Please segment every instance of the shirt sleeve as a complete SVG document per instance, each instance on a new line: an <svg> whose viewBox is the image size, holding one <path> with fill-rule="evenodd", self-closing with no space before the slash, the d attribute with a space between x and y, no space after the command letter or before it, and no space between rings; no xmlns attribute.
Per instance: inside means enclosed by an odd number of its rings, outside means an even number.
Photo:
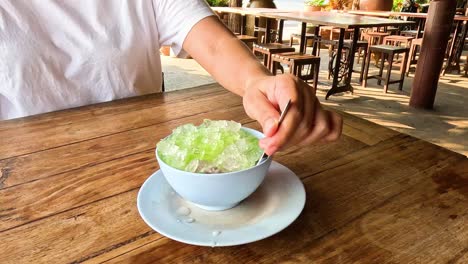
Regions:
<svg viewBox="0 0 468 264"><path fill-rule="evenodd" d="M159 36L159 42L160 46L167 45L171 46L173 53L180 57L185 56L186 52L182 48L186 37L194 25L201 20L206 17L214 15L214 13L204 0L153 0L154 5L157 28Z"/></svg>

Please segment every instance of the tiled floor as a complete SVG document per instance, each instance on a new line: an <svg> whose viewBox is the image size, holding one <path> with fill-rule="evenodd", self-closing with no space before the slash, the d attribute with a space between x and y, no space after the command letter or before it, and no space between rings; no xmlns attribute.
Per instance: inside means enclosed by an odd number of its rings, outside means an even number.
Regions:
<svg viewBox="0 0 468 264"><path fill-rule="evenodd" d="M468 77L449 74L440 80L434 110L421 110L412 108L408 106L411 85L413 80L412 75L406 79L403 91L399 91L396 84L390 86L388 93L384 95L382 87L377 85L376 80L369 80L368 87L362 88L357 82L357 74L353 77L354 94L347 93L333 96L327 100L323 100L329 86L327 78L327 58L323 57L319 85L317 95L323 104L347 112L393 129L431 142L468 156ZM191 59L180 59L168 57L162 57L163 69L165 73L165 83L167 91L197 86L214 82L208 73L195 61ZM321 53L325 56L326 50Z"/></svg>

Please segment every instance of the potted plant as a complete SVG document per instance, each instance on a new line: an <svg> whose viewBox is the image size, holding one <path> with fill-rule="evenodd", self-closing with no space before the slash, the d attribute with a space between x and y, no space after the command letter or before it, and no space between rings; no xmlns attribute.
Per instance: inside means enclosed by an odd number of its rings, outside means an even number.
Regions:
<svg viewBox="0 0 468 264"><path fill-rule="evenodd" d="M391 10L393 6L393 0L360 0L359 6L360 10L371 11L391 11Z"/></svg>
<svg viewBox="0 0 468 264"><path fill-rule="evenodd" d="M307 11L321 11L322 7L326 6L326 0L306 0L304 10Z"/></svg>

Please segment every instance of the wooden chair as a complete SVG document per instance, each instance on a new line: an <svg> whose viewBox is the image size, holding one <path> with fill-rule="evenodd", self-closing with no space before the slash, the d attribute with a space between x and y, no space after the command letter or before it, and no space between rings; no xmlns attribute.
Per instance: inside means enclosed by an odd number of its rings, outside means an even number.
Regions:
<svg viewBox="0 0 468 264"><path fill-rule="evenodd" d="M299 39L299 43L300 47L303 47L304 53L308 53L306 51L308 41L310 40L314 40L314 42L316 38L315 34L310 33L306 33L305 38L305 43L300 43L301 35L302 34L294 33L292 35L291 33L289 45L292 46L293 44L294 39Z"/></svg>
<svg viewBox="0 0 468 264"><path fill-rule="evenodd" d="M414 38L415 37L410 36L392 35L388 36L383 38L383 44L388 45L410 48L412 42ZM396 55L397 59L394 61L393 65L396 66L400 66L401 60L399 60L399 54Z"/></svg>
<svg viewBox="0 0 468 264"><path fill-rule="evenodd" d="M420 39L414 39L411 44L409 52L409 56L407 64L407 70L406 75L408 76L412 65L417 64L417 60L416 57L418 50L420 50L422 46L422 38L418 38Z"/></svg>
<svg viewBox="0 0 468 264"><path fill-rule="evenodd" d="M409 48L414 37L410 36L395 35L392 35L384 37L383 42L383 44L387 45L400 46L408 47Z"/></svg>
<svg viewBox="0 0 468 264"><path fill-rule="evenodd" d="M399 90L402 90L405 74L408 55L409 48L405 47L401 47L388 45L376 45L370 47L368 56L366 60L365 72L364 74L363 87L367 87L367 80L373 78L378 79L377 83L380 85L382 80L384 81L384 93L387 93L388 85L395 83L399 83ZM377 75L368 76L368 73L370 65L370 58L372 53L378 53L382 54L381 61L379 69L379 74ZM396 80L390 80L394 57L397 54L403 54L403 61L400 67L400 79ZM384 63L386 55L388 58L388 66L386 78L382 77L384 67Z"/></svg>
<svg viewBox="0 0 468 264"><path fill-rule="evenodd" d="M265 43L267 44L259 43L254 43L253 46L253 53L256 54L256 52L261 53L263 56L263 62L265 66L266 67L271 71L272 67L271 66L271 58L272 54L288 52L292 52L296 50L294 48L287 45L282 44L278 43Z"/></svg>
<svg viewBox="0 0 468 264"><path fill-rule="evenodd" d="M416 30L405 30L403 31L402 32L401 30L400 35L405 36L409 36L414 38L418 38L418 31Z"/></svg>
<svg viewBox="0 0 468 264"><path fill-rule="evenodd" d="M272 54L271 58L272 62L272 72L275 76L277 72L277 67L278 63L283 63L288 65L290 73L305 81L313 80L314 93L316 91L317 87L320 64L320 57L319 57L298 52L286 52L282 53ZM304 75L302 74L302 70L304 66L309 66L308 73Z"/></svg>
<svg viewBox="0 0 468 264"><path fill-rule="evenodd" d="M383 44L383 39L388 36L390 36L390 33L386 32L376 31L366 31L368 32L363 32L361 35L363 40L364 40L368 42L368 47L372 46L373 45L379 45ZM377 64L378 63L380 59L379 54L375 54L374 57L375 64ZM368 52L368 56L372 56L371 55L368 48L367 54Z"/></svg>
<svg viewBox="0 0 468 264"><path fill-rule="evenodd" d="M254 36L244 35L236 35L238 39L245 43L249 48L252 48L253 44L256 43L257 43L258 38Z"/></svg>
<svg viewBox="0 0 468 264"><path fill-rule="evenodd" d="M386 32L374 31L370 31L366 32L363 32L362 35L363 40L365 40L368 42L369 46L374 45L379 45L383 44L383 39L388 36L390 36L390 33Z"/></svg>

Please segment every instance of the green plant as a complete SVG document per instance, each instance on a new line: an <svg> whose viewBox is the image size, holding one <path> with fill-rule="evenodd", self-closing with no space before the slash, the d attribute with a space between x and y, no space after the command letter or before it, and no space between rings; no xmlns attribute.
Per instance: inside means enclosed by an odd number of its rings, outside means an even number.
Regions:
<svg viewBox="0 0 468 264"><path fill-rule="evenodd" d="M224 7L229 6L229 0L207 0L207 2L210 6L215 7Z"/></svg>
<svg viewBox="0 0 468 264"><path fill-rule="evenodd" d="M306 5L311 6L326 6L326 0L306 0L305 3Z"/></svg>
<svg viewBox="0 0 468 264"><path fill-rule="evenodd" d="M401 11L402 6L405 1L403 0L394 0L393 2L393 6L392 11L396 11L397 12ZM424 4L429 3L429 0L417 0L414 2L418 5L420 5Z"/></svg>

